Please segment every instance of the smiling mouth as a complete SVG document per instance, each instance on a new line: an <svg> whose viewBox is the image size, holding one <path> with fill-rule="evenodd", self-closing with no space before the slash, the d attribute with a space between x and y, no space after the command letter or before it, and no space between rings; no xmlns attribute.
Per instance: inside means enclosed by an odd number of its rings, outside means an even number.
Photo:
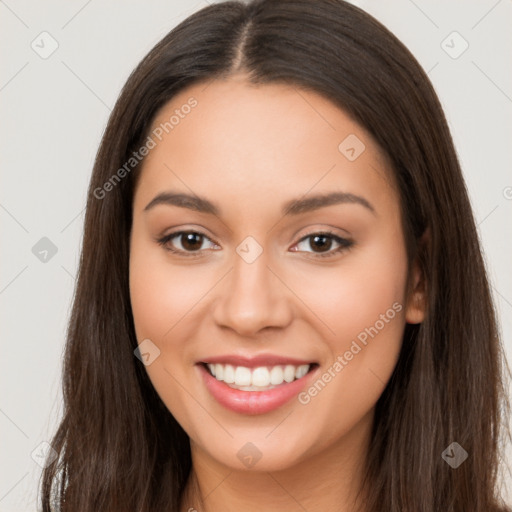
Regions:
<svg viewBox="0 0 512 512"><path fill-rule="evenodd" d="M303 377L318 367L317 363L294 365L289 364L283 365L261 366L252 368L227 364L213 363L201 363L208 373L218 381L225 383L229 388L245 391L266 391L290 383Z"/></svg>

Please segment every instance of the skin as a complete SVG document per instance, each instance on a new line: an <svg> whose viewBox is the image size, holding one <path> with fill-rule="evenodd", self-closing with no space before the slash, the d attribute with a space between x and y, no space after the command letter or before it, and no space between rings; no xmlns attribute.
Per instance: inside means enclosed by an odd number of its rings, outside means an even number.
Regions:
<svg viewBox="0 0 512 512"><path fill-rule="evenodd" d="M158 113L152 127L164 122L193 95L199 103L146 157L134 195L130 258L130 293L138 343L149 338L161 353L146 369L160 397L190 437L194 470L182 502L182 510L231 511L335 511L355 510L354 500L369 444L374 407L392 373L399 355L405 323L420 323L425 315L421 279L415 262L408 266L398 197L387 160L370 135L330 101L313 92L285 85L251 86L241 74L227 80L195 85L177 95ZM319 362L318 377L330 368L338 355L343 355L362 331L376 323L396 302L402 308L307 405L295 399L269 413L254 415L239 414L222 407L206 390L195 363L209 356L232 354L252 356L266 352ZM374 211L356 203L337 204L296 215L283 215L281 208L286 201L334 191L348 192L367 199ZM163 203L144 210L157 194L170 190L202 196L217 204L220 214L213 215ZM178 230L202 232L206 237L197 241L196 258L173 254L156 240ZM310 235L327 230L353 241L353 246L335 254L338 243L318 249ZM337 147L351 133L365 144L365 150L351 163ZM255 239L264 252L250 265L235 250L248 235ZM245 467L236 454L248 441L255 445L262 456L252 468ZM183 237L176 237L166 246L192 252ZM409 267L413 286L411 294L406 293ZM201 507L194 481L205 500Z"/></svg>

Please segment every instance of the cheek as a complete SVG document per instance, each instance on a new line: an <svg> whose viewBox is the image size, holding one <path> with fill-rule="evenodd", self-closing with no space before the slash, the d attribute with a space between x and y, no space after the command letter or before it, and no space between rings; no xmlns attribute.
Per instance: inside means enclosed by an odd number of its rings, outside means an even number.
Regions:
<svg viewBox="0 0 512 512"><path fill-rule="evenodd" d="M325 277L322 284L317 281L317 294L312 294L306 299L312 303L317 298L315 311L335 333L326 337L331 354L318 378L299 399L319 425L327 424L333 436L339 435L339 430L354 424L373 407L382 393L396 365L400 351L405 323L405 286L407 271L407 260L404 248L399 244L386 243L385 239L361 252L359 257L346 258L346 266ZM306 293L306 285L301 293Z"/></svg>
<svg viewBox="0 0 512 512"><path fill-rule="evenodd" d="M299 395L299 401L303 406L309 422L314 422L317 428L325 427L325 443L332 442L358 424L374 407L384 390L395 368L401 348L404 324L404 308L397 302L385 311L384 316L360 326L351 325L350 329L356 335L339 337L337 341L332 343L332 358L322 369L315 381Z"/></svg>
<svg viewBox="0 0 512 512"><path fill-rule="evenodd" d="M393 310L393 304L399 304L404 310L405 294L405 286L407 274L407 259L404 247L399 242L400 238L382 237L364 247L350 252L334 267L317 267L313 273L310 268L305 268L287 279L294 283L294 290L304 303L309 306L316 316L327 328L322 330L333 349L338 352L343 350L348 342L380 320L381 315L393 316L393 321L386 325L388 330L395 329L396 336L400 333L404 320L402 315L397 315L397 305Z"/></svg>
<svg viewBox="0 0 512 512"><path fill-rule="evenodd" d="M186 412L190 406L190 398L181 384L189 379L192 365L182 364L190 359L187 354L186 340L191 339L187 330L191 326L186 322L187 316L204 292L200 290L201 279L190 280L190 274L181 267L170 265L164 250L134 237L130 254L130 294L135 330L138 342L148 339L158 347L159 355L145 369L155 389L167 407L187 431L193 431L193 422L189 421L189 414Z"/></svg>
<svg viewBox="0 0 512 512"><path fill-rule="evenodd" d="M139 341L145 338L153 339L158 345L167 336L174 327L194 306L207 288L207 278L200 269L193 272L186 268L170 264L168 256L164 249L143 242L133 241L130 256L130 292L132 309L137 337Z"/></svg>
<svg viewBox="0 0 512 512"><path fill-rule="evenodd" d="M139 342L145 338L149 338L157 342L172 325L172 318L170 314L174 309L172 288L169 284L165 275L159 266L152 264L151 259L146 257L136 247L131 251L130 264L130 288L131 302L136 334ZM168 314L161 314L167 309Z"/></svg>

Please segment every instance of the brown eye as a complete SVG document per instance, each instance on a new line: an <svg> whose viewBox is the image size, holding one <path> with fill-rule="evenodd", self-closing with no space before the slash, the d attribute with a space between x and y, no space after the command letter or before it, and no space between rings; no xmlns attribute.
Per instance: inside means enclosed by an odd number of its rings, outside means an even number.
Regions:
<svg viewBox="0 0 512 512"><path fill-rule="evenodd" d="M194 233L183 233L178 236L178 240L179 239L183 248L188 251L194 251L200 249L202 245L203 241L203 236L198 233Z"/></svg>
<svg viewBox="0 0 512 512"><path fill-rule="evenodd" d="M182 231L171 233L158 240L158 243L164 247L167 250L171 252L181 254L185 256L194 256L199 254L204 247L205 242L210 242L215 248L215 244L205 235L194 231Z"/></svg>
<svg viewBox="0 0 512 512"><path fill-rule="evenodd" d="M330 249L333 241L332 237L327 236L322 234L316 235L309 237L310 241L310 247L315 251L319 252L323 252Z"/></svg>
<svg viewBox="0 0 512 512"><path fill-rule="evenodd" d="M313 233L301 239L297 245L295 246L300 248L295 250L313 253L319 257L329 257L348 249L353 245L353 241L340 237L332 233ZM334 244L338 246L331 250Z"/></svg>

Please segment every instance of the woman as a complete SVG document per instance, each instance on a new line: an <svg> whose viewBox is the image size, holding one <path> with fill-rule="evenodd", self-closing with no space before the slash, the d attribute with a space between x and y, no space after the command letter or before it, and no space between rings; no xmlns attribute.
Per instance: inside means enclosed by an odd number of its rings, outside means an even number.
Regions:
<svg viewBox="0 0 512 512"><path fill-rule="evenodd" d="M504 364L487 278L468 197L445 117L428 78L409 51L384 27L364 12L342 1L258 0L246 4L226 1L200 10L169 33L147 56L129 78L111 116L98 153L90 185L79 277L68 335L64 373L64 417L52 444L61 457L45 470L42 483L42 509L50 510L53 501L61 511L245 510L476 511L505 510L496 483L506 404L502 368Z"/></svg>

